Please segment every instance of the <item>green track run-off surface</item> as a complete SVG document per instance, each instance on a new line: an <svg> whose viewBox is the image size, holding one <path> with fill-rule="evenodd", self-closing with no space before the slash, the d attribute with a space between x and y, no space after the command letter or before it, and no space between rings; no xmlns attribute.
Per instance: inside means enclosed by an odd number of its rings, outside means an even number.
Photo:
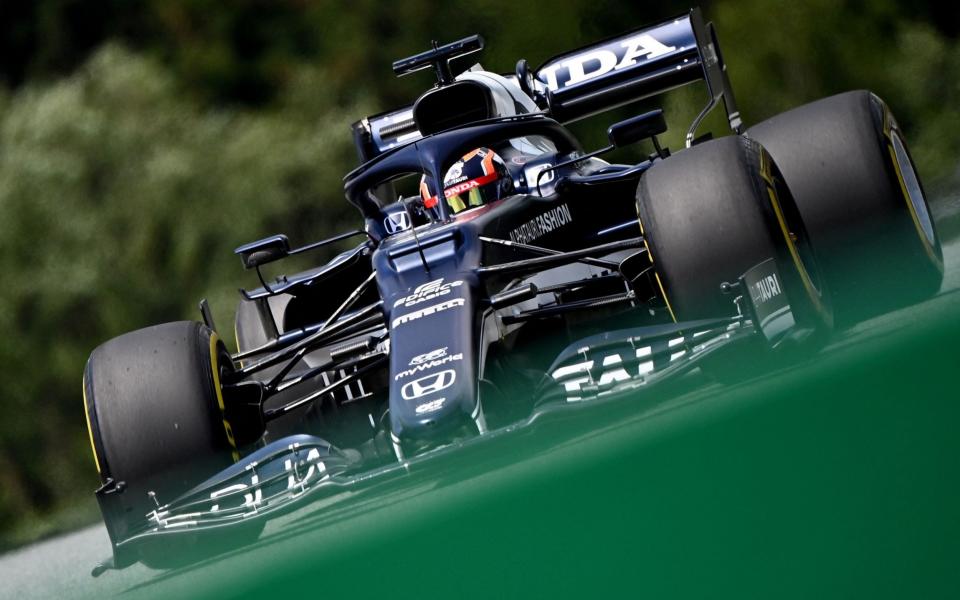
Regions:
<svg viewBox="0 0 960 600"><path fill-rule="evenodd" d="M322 598L631 596L657 598L903 598L960 597L960 264L960 243L945 242L947 276L942 293L927 302L870 320L840 334L812 361L734 385L704 384L692 389L648 392L598 406L586 406L524 432L443 457L389 483L318 502L269 523L258 543L184 569L160 573L139 565L93 579L88 571L110 552L104 529L99 525L0 556L0 597L263 597L287 593Z"/></svg>

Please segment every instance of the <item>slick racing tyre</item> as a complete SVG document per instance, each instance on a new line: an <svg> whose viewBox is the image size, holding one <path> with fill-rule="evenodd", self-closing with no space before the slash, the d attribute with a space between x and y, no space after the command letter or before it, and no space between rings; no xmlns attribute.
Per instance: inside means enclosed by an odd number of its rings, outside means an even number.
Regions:
<svg viewBox="0 0 960 600"><path fill-rule="evenodd" d="M900 128L886 104L874 94L862 90L835 95L783 113L750 128L746 135L759 142L769 151L780 168L793 195L821 263L822 272L833 295L839 323L849 325L870 316L915 302L938 292L943 278L942 250L925 195Z"/></svg>
<svg viewBox="0 0 960 600"><path fill-rule="evenodd" d="M804 227L790 193L770 155L756 142L741 136L731 136L707 142L676 154L652 166L642 177L637 189L637 207L641 227L660 291L675 322L736 315L733 296L721 293L721 283L734 282L749 269L769 259L773 259L796 324L795 331L803 331L817 338L832 327L832 308Z"/></svg>
<svg viewBox="0 0 960 600"><path fill-rule="evenodd" d="M219 381L221 368L230 368L229 356L214 332L197 322L175 322L138 330L113 339L96 348L88 360L83 379L83 393L90 438L97 467L103 482L122 482L123 516L107 524L112 537L128 538L147 522L146 515L156 508L156 503L165 504L238 459L230 427L223 415L223 401ZM139 558L149 566L164 568L173 565L183 554L181 545L176 552L166 551L158 542L141 546Z"/></svg>

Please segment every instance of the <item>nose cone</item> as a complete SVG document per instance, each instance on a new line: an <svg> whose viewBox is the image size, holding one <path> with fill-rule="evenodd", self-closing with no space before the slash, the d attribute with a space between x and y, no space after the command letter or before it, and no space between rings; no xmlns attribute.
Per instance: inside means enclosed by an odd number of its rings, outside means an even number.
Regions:
<svg viewBox="0 0 960 600"><path fill-rule="evenodd" d="M399 438L434 438L452 430L458 429L470 419L470 414L475 404L475 398L469 386L463 384L470 381L464 369L449 368L435 370L430 374L413 379L401 385L400 390L402 405L395 410L391 410L393 431Z"/></svg>
<svg viewBox="0 0 960 600"><path fill-rule="evenodd" d="M397 301L390 316L391 332L391 384L389 401L392 433L400 439L431 439L459 428L471 420L478 410L476 365L478 344L478 319L475 313L475 292L473 287L458 280L431 283L431 288L443 292L434 296L435 291L423 301L416 301L423 295L422 290Z"/></svg>
<svg viewBox="0 0 960 600"><path fill-rule="evenodd" d="M390 347L389 404L391 435L400 441L446 441L454 430L459 430L480 414L477 382L481 336L480 332L481 316L479 309L482 287L476 272L483 255L477 220L436 226L416 236L396 235L384 242L372 258L389 330Z"/></svg>

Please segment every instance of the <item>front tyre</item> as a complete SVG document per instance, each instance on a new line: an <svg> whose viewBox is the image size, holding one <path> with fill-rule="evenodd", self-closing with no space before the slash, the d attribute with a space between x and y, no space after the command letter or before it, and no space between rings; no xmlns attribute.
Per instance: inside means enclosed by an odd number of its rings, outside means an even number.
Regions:
<svg viewBox="0 0 960 600"><path fill-rule="evenodd" d="M95 460L102 482L122 482L119 503L121 510L103 513L113 543L137 533L146 523L146 515L156 507L150 492L160 504L169 502L207 477L228 466L238 458L230 426L224 417L224 406L219 381L221 369L231 368L229 356L214 332L197 322L175 322L134 331L104 343L91 354L84 373L83 388L88 427ZM139 558L149 565L163 567L165 558L175 555L149 544L142 546Z"/></svg>
<svg viewBox="0 0 960 600"><path fill-rule="evenodd" d="M637 192L637 206L641 227L660 290L675 321L681 321L735 315L732 297L721 292L721 283L734 281L752 267L773 258L798 329L818 334L829 330L832 324L832 310L806 230L791 195L770 155L758 143L740 136L731 136L697 145L654 165L642 176Z"/></svg>
<svg viewBox="0 0 960 600"><path fill-rule="evenodd" d="M767 148L783 172L821 261L825 279L834 296L840 322L847 324L924 299L940 290L943 276L943 260L941 246L925 195L902 133L888 106L877 96L863 89L829 97L780 114L749 129L747 135Z"/></svg>

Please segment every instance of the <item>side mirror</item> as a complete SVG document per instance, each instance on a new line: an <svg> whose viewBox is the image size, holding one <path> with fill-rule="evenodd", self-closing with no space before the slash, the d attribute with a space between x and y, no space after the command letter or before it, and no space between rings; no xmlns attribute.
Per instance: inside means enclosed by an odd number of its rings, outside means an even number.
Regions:
<svg viewBox="0 0 960 600"><path fill-rule="evenodd" d="M630 145L644 139L651 138L658 155L663 158L669 155L669 151L661 148L656 136L667 131L662 109L657 109L614 124L608 128L607 132L610 145L606 147L571 159L541 170L537 176L536 185L539 194L540 179L544 174L565 166L570 165L612 150Z"/></svg>
<svg viewBox="0 0 960 600"><path fill-rule="evenodd" d="M276 235L243 245L237 248L234 252L240 256L243 265L245 269L255 268L268 263L287 257L290 252L289 240L284 234Z"/></svg>
<svg viewBox="0 0 960 600"><path fill-rule="evenodd" d="M667 131L662 109L657 109L611 125L607 131L608 138L612 146L619 148L633 144L647 138L652 138Z"/></svg>

